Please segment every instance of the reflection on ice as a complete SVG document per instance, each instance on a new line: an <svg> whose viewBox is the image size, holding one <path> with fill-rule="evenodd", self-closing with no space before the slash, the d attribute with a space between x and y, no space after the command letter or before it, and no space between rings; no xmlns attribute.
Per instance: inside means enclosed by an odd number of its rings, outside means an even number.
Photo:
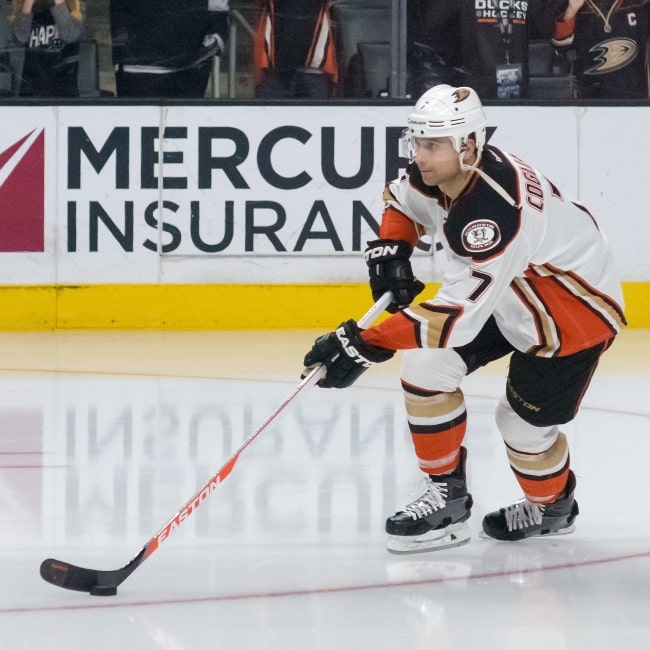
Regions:
<svg viewBox="0 0 650 650"><path fill-rule="evenodd" d="M200 650L206 648L298 650L308 637L315 648L407 648L502 649L647 647L650 643L650 622L641 610L650 597L650 525L644 516L650 477L642 461L648 448L645 375L624 384L618 371L597 376L578 418L566 427L577 477L581 511L575 535L510 544L478 539L482 514L520 496L492 418L502 378L478 373L464 386L468 407L468 482L474 498L471 543L457 549L400 557L385 552L383 519L405 503L419 481L399 389L368 372L365 384L343 391L309 390L244 451L232 473L121 587L116 597L100 599L52 587L38 577L39 562L49 556L100 569L121 567L231 455L296 385L287 380L191 378L83 373L4 373L0 378L0 560L4 569L0 605L3 645L12 650L38 648L159 650ZM625 467L624 484L611 473ZM25 624L38 612L39 626Z"/></svg>

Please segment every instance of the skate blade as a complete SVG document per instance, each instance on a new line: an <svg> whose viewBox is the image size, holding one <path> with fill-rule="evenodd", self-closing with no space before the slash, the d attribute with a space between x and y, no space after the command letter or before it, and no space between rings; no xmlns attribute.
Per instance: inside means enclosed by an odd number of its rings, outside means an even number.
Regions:
<svg viewBox="0 0 650 650"><path fill-rule="evenodd" d="M398 554L420 553L440 550L457 547L465 544L469 542L471 538L471 533L468 525L465 521L454 524L452 524L443 529L430 531L424 534L417 536L403 536L389 535L386 546L387 550L391 553Z"/></svg>
<svg viewBox="0 0 650 650"><path fill-rule="evenodd" d="M544 534L540 534L532 535L519 540L511 540L514 541L522 541L525 539L542 539L555 536L566 535L571 534L575 532L576 528L574 524L573 524L565 528L555 531L549 532ZM482 528L479 533L479 537L483 539L493 540L498 541L509 541L507 540L501 540L492 537L486 533Z"/></svg>

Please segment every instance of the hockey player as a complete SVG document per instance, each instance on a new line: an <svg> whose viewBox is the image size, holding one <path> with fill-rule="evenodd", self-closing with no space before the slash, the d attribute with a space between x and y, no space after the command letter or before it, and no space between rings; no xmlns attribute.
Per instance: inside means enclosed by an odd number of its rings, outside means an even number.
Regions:
<svg viewBox="0 0 650 650"><path fill-rule="evenodd" d="M417 460L427 482L423 495L386 520L389 551L408 552L457 546L470 540L468 520L472 505L465 474L466 450L462 445L466 427L466 408L460 384L465 375L490 362L510 354L508 376L495 415L511 468L525 497L483 517L483 534L503 541L571 531L578 509L567 439L558 426L574 418L601 356L625 324L622 296L607 241L588 209L564 196L550 180L519 158L486 143L486 119L480 99L472 88L438 85L423 94L408 117L408 137L413 157L403 177L387 184L378 240L370 242L365 254L374 298L392 291L391 317L362 331L352 319L317 339L303 360L307 369L323 363L327 372L318 385L337 388L349 387L368 367L391 358L396 350L404 350L401 375L407 417ZM409 258L419 237L426 233L439 237L448 258L440 290L421 302L411 304L424 285L414 277Z"/></svg>

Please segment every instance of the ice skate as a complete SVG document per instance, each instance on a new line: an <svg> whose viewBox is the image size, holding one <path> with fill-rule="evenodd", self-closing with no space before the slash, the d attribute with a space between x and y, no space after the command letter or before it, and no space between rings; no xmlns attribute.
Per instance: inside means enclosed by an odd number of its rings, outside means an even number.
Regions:
<svg viewBox="0 0 650 650"><path fill-rule="evenodd" d="M462 447L458 468L451 474L443 476L430 476L426 478L426 490L420 497L386 520L386 530L388 534L387 549L395 553L411 553L444 549L459 546L470 541L470 531L466 521L471 516L472 498L467 490L465 472L466 450Z"/></svg>
<svg viewBox="0 0 650 650"><path fill-rule="evenodd" d="M480 536L507 541L515 541L530 537L566 534L574 532L575 528L573 523L579 512L578 504L574 498L576 483L574 474L570 470L567 485L562 496L553 503L542 505L532 503L526 499L522 499L497 511L487 514L484 518L482 523L483 531Z"/></svg>

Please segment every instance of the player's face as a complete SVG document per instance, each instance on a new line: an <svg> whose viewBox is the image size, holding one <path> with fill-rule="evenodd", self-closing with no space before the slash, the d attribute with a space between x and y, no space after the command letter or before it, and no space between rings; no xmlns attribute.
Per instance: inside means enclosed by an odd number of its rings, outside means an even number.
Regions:
<svg viewBox="0 0 650 650"><path fill-rule="evenodd" d="M459 153L454 149L451 138L447 137L439 138L414 138L415 155L414 160L420 171L423 180L427 185L436 186L454 181L461 173Z"/></svg>

